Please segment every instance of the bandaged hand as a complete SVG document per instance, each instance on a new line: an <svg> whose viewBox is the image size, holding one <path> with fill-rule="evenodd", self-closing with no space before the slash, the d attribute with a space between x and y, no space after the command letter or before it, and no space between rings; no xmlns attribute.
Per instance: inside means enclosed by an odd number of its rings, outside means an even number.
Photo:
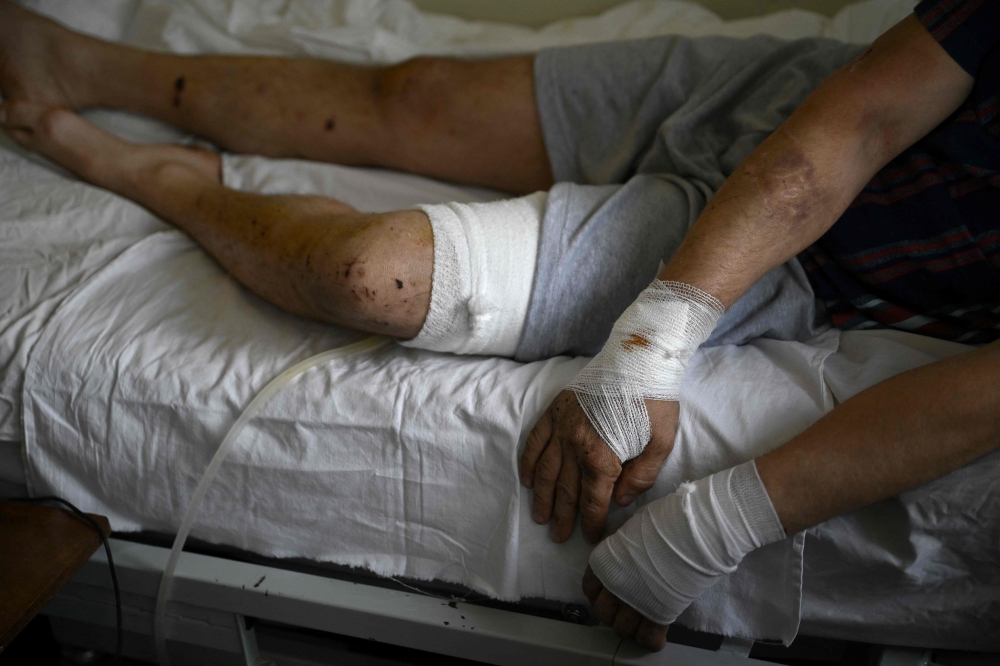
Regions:
<svg viewBox="0 0 1000 666"><path fill-rule="evenodd" d="M580 373L568 388L576 393L581 406L599 434L623 463L641 454L651 437L651 424L646 405L648 401L677 401L680 396L680 387L689 361L702 343L707 340L725 309L721 302L709 294L687 284L654 280L619 318L602 350Z"/></svg>
<svg viewBox="0 0 1000 666"><path fill-rule="evenodd" d="M551 520L550 537L558 543L567 540L573 532L578 507L586 540L596 544L603 535L611 494L624 507L653 485L664 460L672 449L678 419L680 386L688 362L702 342L707 339L725 308L717 299L687 284L655 280L619 318L602 350L550 406L529 435L521 461L522 484L534 490L532 519L543 524Z"/></svg>
<svg viewBox="0 0 1000 666"><path fill-rule="evenodd" d="M661 649L668 626L696 599L723 576L732 572L747 554L757 548L785 538L785 532L757 472L755 463L750 461L693 483L685 483L674 493L647 505L593 551L583 585L599 619L613 626L618 633L633 637L650 649ZM645 633L636 634L641 625Z"/></svg>

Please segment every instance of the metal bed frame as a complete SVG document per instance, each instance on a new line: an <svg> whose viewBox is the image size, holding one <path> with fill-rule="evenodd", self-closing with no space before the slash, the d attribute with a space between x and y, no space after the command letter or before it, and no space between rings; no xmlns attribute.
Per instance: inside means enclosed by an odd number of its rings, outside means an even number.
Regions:
<svg viewBox="0 0 1000 666"><path fill-rule="evenodd" d="M312 636L334 635L432 653L430 663L484 663L514 666L527 666L559 663L586 666L747 666L769 663L748 657L755 642L740 638L723 638L717 650L671 643L654 655L617 636L609 627L594 626L517 611L514 604L483 605L426 593L414 587L410 591L210 554L185 552L179 563L166 618L169 653L174 664L231 664L237 666L311 666L326 663L349 664L389 663L383 659L331 652L329 639L316 638L311 658L288 648ZM115 603L105 555L99 550L44 609L59 642L111 652L115 643ZM155 596L170 549L113 537L111 544L122 593L125 637L123 654L134 659L155 662L152 631ZM932 666L930 649L884 648L876 661L881 666ZM289 628L282 640L275 640L275 629Z"/></svg>
<svg viewBox="0 0 1000 666"><path fill-rule="evenodd" d="M170 653L177 664L234 664L249 666L283 663L281 656L270 654L264 641L258 641L257 622L265 621L407 647L450 657L511 666L560 663L590 666L684 664L695 666L739 666L765 663L747 659L753 641L727 638L716 651L669 643L661 653L650 654L604 627L596 627L433 596L416 591L408 592L186 551L178 565L167 617L167 634ZM115 637L115 604L106 559L102 551L94 556L42 611L50 618L56 638L67 643L113 652ZM122 593L126 657L155 662L152 640L152 618L158 584L169 550L165 547L114 539L111 544Z"/></svg>

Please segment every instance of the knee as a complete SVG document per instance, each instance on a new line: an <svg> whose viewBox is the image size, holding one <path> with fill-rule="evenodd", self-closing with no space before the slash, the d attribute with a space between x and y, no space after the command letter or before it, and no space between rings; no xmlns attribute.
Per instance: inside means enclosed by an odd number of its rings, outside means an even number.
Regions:
<svg viewBox="0 0 1000 666"><path fill-rule="evenodd" d="M366 216L339 241L335 269L337 282L341 285L343 302L354 316L366 321L378 331L410 338L418 332L428 306L433 259L433 239L429 223L422 211L401 211L394 213Z"/></svg>
<svg viewBox="0 0 1000 666"><path fill-rule="evenodd" d="M460 87L467 63L453 58L433 57L418 57L379 71L375 78L374 93L378 107L387 122L394 125L412 126L431 124L440 119L450 105L454 95Z"/></svg>

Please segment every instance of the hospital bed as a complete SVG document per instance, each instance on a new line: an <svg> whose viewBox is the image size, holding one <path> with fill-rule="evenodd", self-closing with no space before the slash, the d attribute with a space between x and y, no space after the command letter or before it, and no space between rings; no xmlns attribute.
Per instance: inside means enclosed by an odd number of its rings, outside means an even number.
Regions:
<svg viewBox="0 0 1000 666"><path fill-rule="evenodd" d="M704 639L705 633L789 641L794 634L917 647L886 654L918 664L928 648L1000 650L1000 571L995 556L1000 520L993 455L914 492L841 518L756 554L681 619L701 632L653 657L591 622L579 583L589 549L579 536L558 547L528 517L528 494L516 484L517 447L538 414L585 360L560 358L525 365L502 359L462 358L385 345L314 368L274 396L244 433L208 494L192 534L200 545L180 559L167 613L166 634L183 663L254 663L288 635L313 630L493 663L745 663L753 638ZM153 604L168 548L196 484L226 431L261 387L287 367L319 352L358 343L356 333L295 319L244 292L184 236L134 205L79 182L5 140L0 150L0 285L14 285L0 293L0 489L7 495L54 493L111 519L131 654L149 658ZM866 42L904 14L913 3L870 1L825 21L804 12L723 24L690 4L666 2L634 3L594 19L571 21L535 32L508 26L457 23L395 3L144 2L92 2L33 2L76 28L146 46L173 50L302 54L362 62L385 62L427 52L473 54L529 50L547 45L671 32L743 34L766 30L790 37L820 34ZM692 363L678 443L649 498L669 493L677 483L742 461L788 440L844 398L886 377L966 348L897 332L828 333L806 343L768 341L703 351ZM399 209L419 203L489 200L502 194L383 171L226 155L226 184L255 192L324 192L365 210ZM97 555L46 610L64 640L81 645L113 645L114 609L103 555ZM193 141L170 128L121 113L93 110L89 118L135 141ZM612 512L612 529L628 518L631 509Z"/></svg>

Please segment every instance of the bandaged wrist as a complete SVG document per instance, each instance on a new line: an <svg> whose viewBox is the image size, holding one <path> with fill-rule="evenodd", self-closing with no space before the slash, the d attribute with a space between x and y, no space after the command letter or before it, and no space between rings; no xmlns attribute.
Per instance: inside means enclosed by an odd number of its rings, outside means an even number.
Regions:
<svg viewBox="0 0 1000 666"><path fill-rule="evenodd" d="M568 387L575 392L582 408L599 434L623 462L639 455L650 440L651 429L644 400L678 400L682 380L689 360L711 333L726 308L710 294L688 284L655 280L618 319L604 347Z"/></svg>
<svg viewBox="0 0 1000 666"><path fill-rule="evenodd" d="M785 538L785 532L757 472L754 461L749 461L696 482L682 484L678 491L647 505L593 551L590 558L591 567L607 589L648 619L660 624L670 624L697 598L725 574L731 573L748 553L757 548Z"/></svg>

